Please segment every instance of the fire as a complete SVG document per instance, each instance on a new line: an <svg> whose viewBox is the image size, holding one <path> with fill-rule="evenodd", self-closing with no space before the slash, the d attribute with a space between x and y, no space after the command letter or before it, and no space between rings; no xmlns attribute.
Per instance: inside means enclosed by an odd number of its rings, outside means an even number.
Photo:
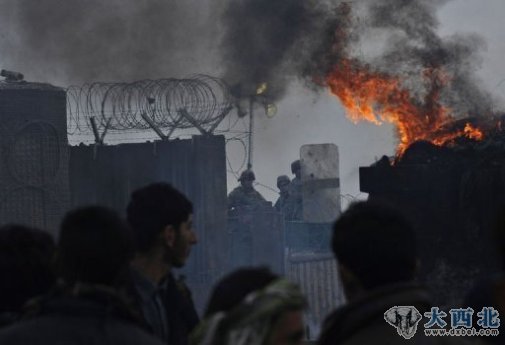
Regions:
<svg viewBox="0 0 505 345"><path fill-rule="evenodd" d="M483 133L480 129L473 126L469 123L468 122L465 126L464 131L466 137L479 141L483 139L484 138L484 134Z"/></svg>
<svg viewBox="0 0 505 345"><path fill-rule="evenodd" d="M340 99L347 112L347 116L354 122L365 120L379 125L385 122L393 123L397 128L399 137L398 154L402 154L409 145L418 140L425 140L442 144L454 138L451 133L439 133L438 137L433 137L434 133L446 123L452 120L449 109L441 105L439 101L440 92L447 81L446 77L439 69L425 70L424 77L429 86L429 90L422 105L416 104L407 89L403 88L399 79L379 72L375 72L353 60L343 59L328 76L326 82L332 93Z"/></svg>
<svg viewBox="0 0 505 345"><path fill-rule="evenodd" d="M422 103L416 102L408 90L402 87L400 79L383 73L371 71L369 67L364 66L353 60L343 59L339 65L335 66L327 78L326 82L333 94L339 98L346 110L348 118L356 123L363 120L379 125L385 122L393 123L397 128L399 139L397 154L402 155L406 148L415 141L424 140L440 146L445 145L460 137L466 137L473 140L482 140L484 136L483 131L470 123L466 123L464 128L448 128L450 123L455 120L450 109L442 105L439 98L442 88L448 83L448 79L440 69L425 70L423 76L428 86L428 91Z"/></svg>
<svg viewBox="0 0 505 345"><path fill-rule="evenodd" d="M338 97L346 110L347 117L355 123L365 120L380 125L385 122L394 124L397 128L399 140L397 153L400 157L408 146L416 141L425 140L437 145L445 145L460 137L465 137L475 140L482 140L483 132L468 122L464 129L448 126L456 120L450 109L444 106L440 100L441 91L450 83L450 79L444 72L442 67L436 67L426 68L422 73L422 78L426 92L423 99L415 99L409 90L403 86L401 77L393 76L373 69L369 66L355 59L347 57L346 50L346 27L335 33L341 43L335 47L341 52L340 58L326 76L325 84L330 88L331 93ZM347 20L350 13L348 8L344 7L341 12Z"/></svg>

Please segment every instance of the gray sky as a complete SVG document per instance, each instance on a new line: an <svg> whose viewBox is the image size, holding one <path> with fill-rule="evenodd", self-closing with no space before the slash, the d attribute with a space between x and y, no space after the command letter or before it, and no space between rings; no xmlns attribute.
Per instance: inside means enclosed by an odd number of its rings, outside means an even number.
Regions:
<svg viewBox="0 0 505 345"><path fill-rule="evenodd" d="M20 17L21 6L33 4L32 0L1 0L0 9L3 31L0 35L0 67L24 72L27 80L43 81L62 86L96 80L129 80L162 77L177 77L199 73L218 75L223 71L218 61L220 24L215 19L225 0L192 0L154 1L161 7L170 5L171 15L154 17L164 23L162 29L172 32L165 41L141 32L150 30L150 20L140 23L124 5L134 0L112 0L101 8L97 8L100 1L82 1L83 11L64 9L57 0L44 0L36 3L58 5L47 21L29 28L30 18L39 18L38 9ZM300 147L305 144L334 143L339 147L341 187L344 196L365 197L359 193L358 170L360 166L367 166L383 155L393 155L396 142L393 128L388 125L377 126L367 123L354 124L347 120L338 100L327 92L317 95L296 82L291 85L286 96L277 103L278 113L273 119L266 118L258 108L254 143L254 168L258 182L275 188L276 176L289 173L290 163L298 157ZM501 0L452 0L439 10L440 34L444 36L459 32L479 34L487 43L487 48L481 52L482 60L478 75L482 81L482 85L494 94L498 110L502 107L505 91L505 66L503 62L505 43L503 36L505 25L502 16L505 11L505 2ZM232 168L237 170L244 157L243 149L235 143L230 143L228 151ZM258 189L268 200L275 201L276 193L259 185ZM230 172L228 184L229 190L237 185L235 177ZM131 53L137 59L122 66L121 62ZM97 28L89 27L90 16L101 24ZM111 34L111 41L103 40L103 33ZM110 23L107 10L116 15ZM128 37L137 37L142 44L137 43ZM79 25L79 29L71 35L72 29ZM51 30L40 29L52 25ZM67 64L61 64L62 59L66 59ZM139 11L148 11L140 6Z"/></svg>

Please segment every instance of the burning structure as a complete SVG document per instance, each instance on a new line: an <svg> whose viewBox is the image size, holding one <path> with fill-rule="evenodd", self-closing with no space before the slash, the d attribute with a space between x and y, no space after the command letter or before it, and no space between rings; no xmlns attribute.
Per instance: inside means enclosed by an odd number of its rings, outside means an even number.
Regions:
<svg viewBox="0 0 505 345"><path fill-rule="evenodd" d="M447 41L437 36L434 30L436 24L431 4L414 1L407 2L392 14L390 2L382 1L367 8L375 28L396 30L398 35L390 39L402 48L391 49L370 64L352 55L350 42L353 38L353 20L351 7L344 3L337 10L338 25L334 26L331 54L333 64L327 66L315 81L326 86L341 101L350 119L355 122L364 120L379 125L385 122L394 124L398 138L396 156L392 159L385 157L371 167L360 169L360 189L370 194L370 198L386 200L404 210L417 225L422 264L421 275L437 291L442 303L451 303L461 296L478 275L491 272L498 262L490 237L493 220L504 201L503 159L505 134L502 128L502 118L491 111L491 103L487 95L478 89L469 71L463 68L469 61L472 51L468 40L455 37ZM406 20L408 16L413 16L413 21ZM421 15L424 21L416 20Z"/></svg>
<svg viewBox="0 0 505 345"><path fill-rule="evenodd" d="M231 5L225 17L228 30L225 36L226 57L237 57L236 51L248 52L248 58L234 59L227 66L226 76L240 76L242 83L267 81L278 93L272 97L280 97L290 77L301 77L317 90L326 89L341 102L349 119L354 122L367 121L378 125L388 123L394 125L398 141L395 157L383 159L371 167L360 169L360 188L372 198L384 199L404 209L418 226L421 256L424 262L421 274L437 291L443 303L450 302L446 297L456 298L455 286L461 295L479 272L484 274L496 267L496 256L492 251L490 232L492 222L503 197L503 133L501 116L494 111L491 96L480 88L474 73L479 64L478 53L484 42L475 35L454 35L442 38L438 33L437 9L446 1L411 1L376 0L370 1L340 2L334 9L321 3L271 1L277 17L274 21L260 9L267 7L266 1L245 1ZM245 37L254 35L259 26L269 40L237 40L235 33L239 32ZM249 12L249 31L238 27L239 14ZM274 51L265 58L257 56Z"/></svg>

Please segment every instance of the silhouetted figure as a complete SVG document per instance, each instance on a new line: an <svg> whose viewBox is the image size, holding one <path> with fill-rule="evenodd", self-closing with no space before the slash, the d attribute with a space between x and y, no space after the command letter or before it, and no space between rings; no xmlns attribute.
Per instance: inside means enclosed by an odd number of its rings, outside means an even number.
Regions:
<svg viewBox="0 0 505 345"><path fill-rule="evenodd" d="M503 330L505 311L505 212L505 208L498 216L493 232L494 242L497 246L498 250L502 257L502 272L497 273L493 276L484 279L476 283L472 289L467 295L463 304L466 307L471 307L474 311L474 318L477 318L477 313L482 311L484 307L492 307L498 311L501 320L501 324L499 328L500 334L496 336L481 337L481 340L491 344L505 344L505 335Z"/></svg>
<svg viewBox="0 0 505 345"><path fill-rule="evenodd" d="M127 219L133 230L136 248L136 254L131 266L131 276L132 282L131 293L152 332L166 343L171 345L188 344L188 333L195 327L199 320L189 290L181 281L177 282L171 272L172 268L180 268L184 266L190 254L191 247L198 241L193 228L193 205L184 195L167 183L155 183L139 189L133 192L127 208Z"/></svg>
<svg viewBox="0 0 505 345"><path fill-rule="evenodd" d="M251 170L244 170L241 174L238 180L241 185L235 188L228 196L228 210L234 210L247 209L252 210L259 207L264 204L266 204L266 201L262 195L254 189L253 183L255 180L255 173Z"/></svg>
<svg viewBox="0 0 505 345"><path fill-rule="evenodd" d="M300 160L297 160L291 163L291 171L295 176L291 181L289 191L290 195L292 199L293 206L292 207L292 217L289 218L292 220L303 220L303 185L301 177L301 164Z"/></svg>
<svg viewBox="0 0 505 345"><path fill-rule="evenodd" d="M222 279L213 290L206 312L206 317L192 335L191 345L289 345L297 345L302 344L303 334L303 319L302 312L305 305L305 300L297 286L263 268L247 268L235 271Z"/></svg>
<svg viewBox="0 0 505 345"><path fill-rule="evenodd" d="M127 226L114 211L99 207L88 207L68 212L61 225L57 249L57 267L62 282L54 292L32 304L26 319L0 332L0 344L7 345L28 344L32 345L43 344L137 344L160 345L159 341L140 328L137 316L123 297L119 294L118 288L123 280L133 253L132 247L131 234Z"/></svg>
<svg viewBox="0 0 505 345"><path fill-rule="evenodd" d="M285 175L282 175L277 177L277 188L278 186L280 196L279 197L274 205L277 211L283 213L285 219L290 220L295 217L294 212L295 203L294 199L290 193L290 182L289 177Z"/></svg>
<svg viewBox="0 0 505 345"><path fill-rule="evenodd" d="M17 320L21 313L22 306L29 300L40 295L46 294L55 282L55 275L53 271L52 262L55 251L55 245L51 235L43 231L19 225L7 225L0 228L0 328Z"/></svg>
<svg viewBox="0 0 505 345"><path fill-rule="evenodd" d="M334 224L333 231L332 248L338 262L339 271L347 300L347 304L339 308L329 316L325 322L318 344L344 344L348 345L387 344L444 344L453 342L445 337L426 337L423 332L428 319L423 318L424 313L431 310L432 304L430 296L423 287L413 282L417 265L416 238L411 226L395 209L369 202L359 202L350 206ZM408 308L394 308L404 306Z"/></svg>

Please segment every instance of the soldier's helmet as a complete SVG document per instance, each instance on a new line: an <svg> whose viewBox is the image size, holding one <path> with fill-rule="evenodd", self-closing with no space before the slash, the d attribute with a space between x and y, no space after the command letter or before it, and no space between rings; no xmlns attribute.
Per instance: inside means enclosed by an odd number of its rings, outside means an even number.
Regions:
<svg viewBox="0 0 505 345"><path fill-rule="evenodd" d="M297 160L291 163L291 171L294 175L295 173L296 172L301 170L301 165L300 160Z"/></svg>
<svg viewBox="0 0 505 345"><path fill-rule="evenodd" d="M256 180L255 179L255 175L253 171L251 170L246 170L242 172L238 180L239 181L247 180L252 181Z"/></svg>
<svg viewBox="0 0 505 345"><path fill-rule="evenodd" d="M290 181L289 177L285 175L282 175L277 177L277 187L280 188L282 186L290 183Z"/></svg>

